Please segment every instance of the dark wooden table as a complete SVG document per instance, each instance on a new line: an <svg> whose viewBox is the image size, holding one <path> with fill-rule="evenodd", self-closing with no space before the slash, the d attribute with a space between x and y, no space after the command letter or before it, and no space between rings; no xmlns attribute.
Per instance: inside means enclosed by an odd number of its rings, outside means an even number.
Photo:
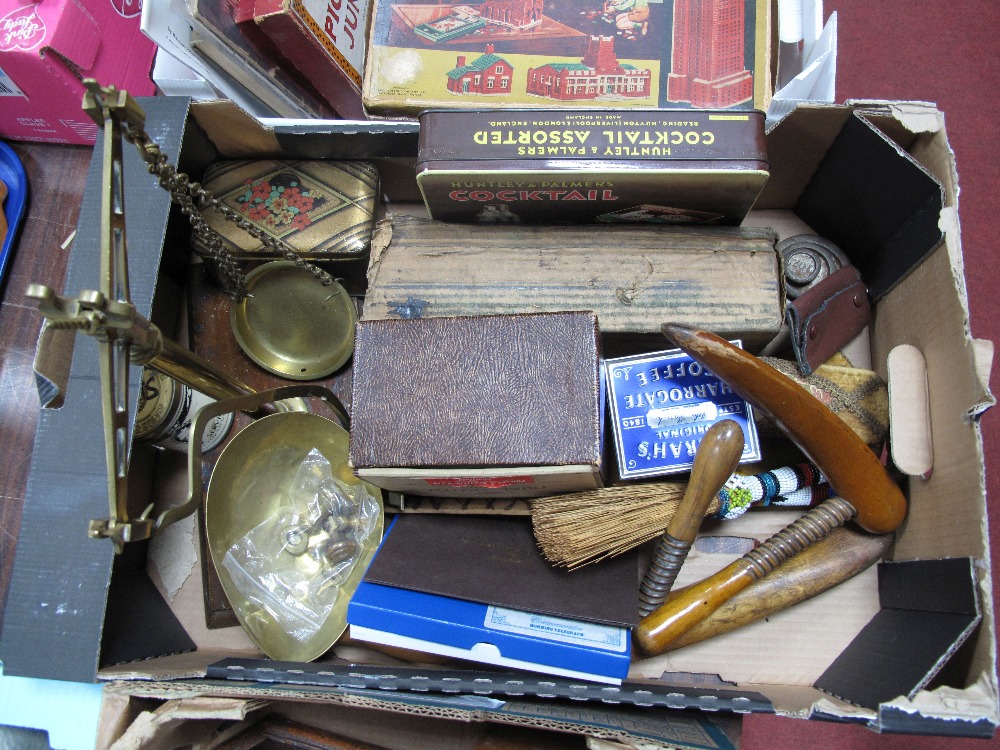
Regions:
<svg viewBox="0 0 1000 750"><path fill-rule="evenodd" d="M69 252L63 245L75 229L92 151L91 147L48 144L8 142L23 163L28 181L29 203L0 294L0 450L0 622L1 626L20 523L40 405L35 386L32 366L36 341L43 319L33 303L24 296L28 285L37 282L59 289L63 288Z"/></svg>

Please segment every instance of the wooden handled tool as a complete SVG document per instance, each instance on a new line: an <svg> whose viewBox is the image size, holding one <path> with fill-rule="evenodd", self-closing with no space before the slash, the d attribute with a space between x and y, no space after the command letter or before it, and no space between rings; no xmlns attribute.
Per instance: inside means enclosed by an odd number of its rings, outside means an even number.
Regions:
<svg viewBox="0 0 1000 750"><path fill-rule="evenodd" d="M744 435L739 424L727 418L715 423L704 435L698 447L685 493L664 534L661 538L640 587L640 616L647 616L664 602L700 528L708 507L737 467L744 448Z"/></svg>
<svg viewBox="0 0 1000 750"><path fill-rule="evenodd" d="M788 559L852 518L866 531L882 534L896 530L906 515L906 499L873 453L847 425L807 391L764 362L714 334L675 324L663 325L664 336L725 382L751 405L770 417L825 475L838 497L830 498L720 572L678 594L642 620L636 631L636 640L645 653L661 654L679 637L735 595Z"/></svg>
<svg viewBox="0 0 1000 750"><path fill-rule="evenodd" d="M668 650L673 651L756 622L813 597L859 574L881 559L894 539L894 534L876 535L869 534L853 526L844 526L832 530L829 535L819 540L781 565L770 574L755 582L734 596L705 619L687 631L669 645ZM675 589L670 597L681 595L685 589Z"/></svg>

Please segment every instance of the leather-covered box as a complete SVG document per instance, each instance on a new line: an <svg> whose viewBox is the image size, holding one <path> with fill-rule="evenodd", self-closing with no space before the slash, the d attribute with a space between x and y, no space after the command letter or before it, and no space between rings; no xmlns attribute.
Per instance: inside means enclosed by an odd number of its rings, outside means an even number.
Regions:
<svg viewBox="0 0 1000 750"><path fill-rule="evenodd" d="M355 344L350 462L357 475L386 489L418 494L461 497L525 497L599 487L603 482L603 384L598 320L594 312L575 312L361 321L358 325Z"/></svg>

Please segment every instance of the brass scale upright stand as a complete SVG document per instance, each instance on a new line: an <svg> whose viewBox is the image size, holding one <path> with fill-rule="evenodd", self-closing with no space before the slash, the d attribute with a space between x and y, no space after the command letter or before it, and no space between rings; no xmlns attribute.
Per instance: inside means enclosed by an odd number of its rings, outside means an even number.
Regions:
<svg viewBox="0 0 1000 750"><path fill-rule="evenodd" d="M270 248L309 271L325 285L335 281L325 272L300 258L291 248L257 229L216 200L206 190L166 164L166 158L144 131L145 113L126 91L100 87L95 80L85 80L84 110L103 128L103 187L100 238L102 256L99 290L84 290L75 298L61 296L48 286L31 283L25 296L35 300L49 327L78 330L95 338L98 344L109 497L109 518L90 521L88 532L91 537L112 539L117 553L129 542L148 539L164 527L194 512L189 503L167 509L154 518L152 504L134 519L129 516L127 485L131 432L128 408L129 364L144 365L218 400L252 394L256 391L210 362L164 337L158 327L138 313L130 298L126 237L122 140L136 144L144 160L205 241L222 272L224 286L237 302L247 295L243 277L214 234L200 217L200 208L210 207L221 212ZM274 404L263 412L300 407Z"/></svg>

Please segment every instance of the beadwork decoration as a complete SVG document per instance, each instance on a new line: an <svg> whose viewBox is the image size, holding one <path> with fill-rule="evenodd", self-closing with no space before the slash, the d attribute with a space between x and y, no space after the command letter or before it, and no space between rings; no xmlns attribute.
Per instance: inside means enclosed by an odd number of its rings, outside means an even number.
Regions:
<svg viewBox="0 0 1000 750"><path fill-rule="evenodd" d="M808 461L798 464L752 475L736 473L728 480L718 495L721 506L715 517L723 519L732 519L741 515L752 506L781 505L807 507L817 504L831 495L831 490L825 478L816 466Z"/></svg>

